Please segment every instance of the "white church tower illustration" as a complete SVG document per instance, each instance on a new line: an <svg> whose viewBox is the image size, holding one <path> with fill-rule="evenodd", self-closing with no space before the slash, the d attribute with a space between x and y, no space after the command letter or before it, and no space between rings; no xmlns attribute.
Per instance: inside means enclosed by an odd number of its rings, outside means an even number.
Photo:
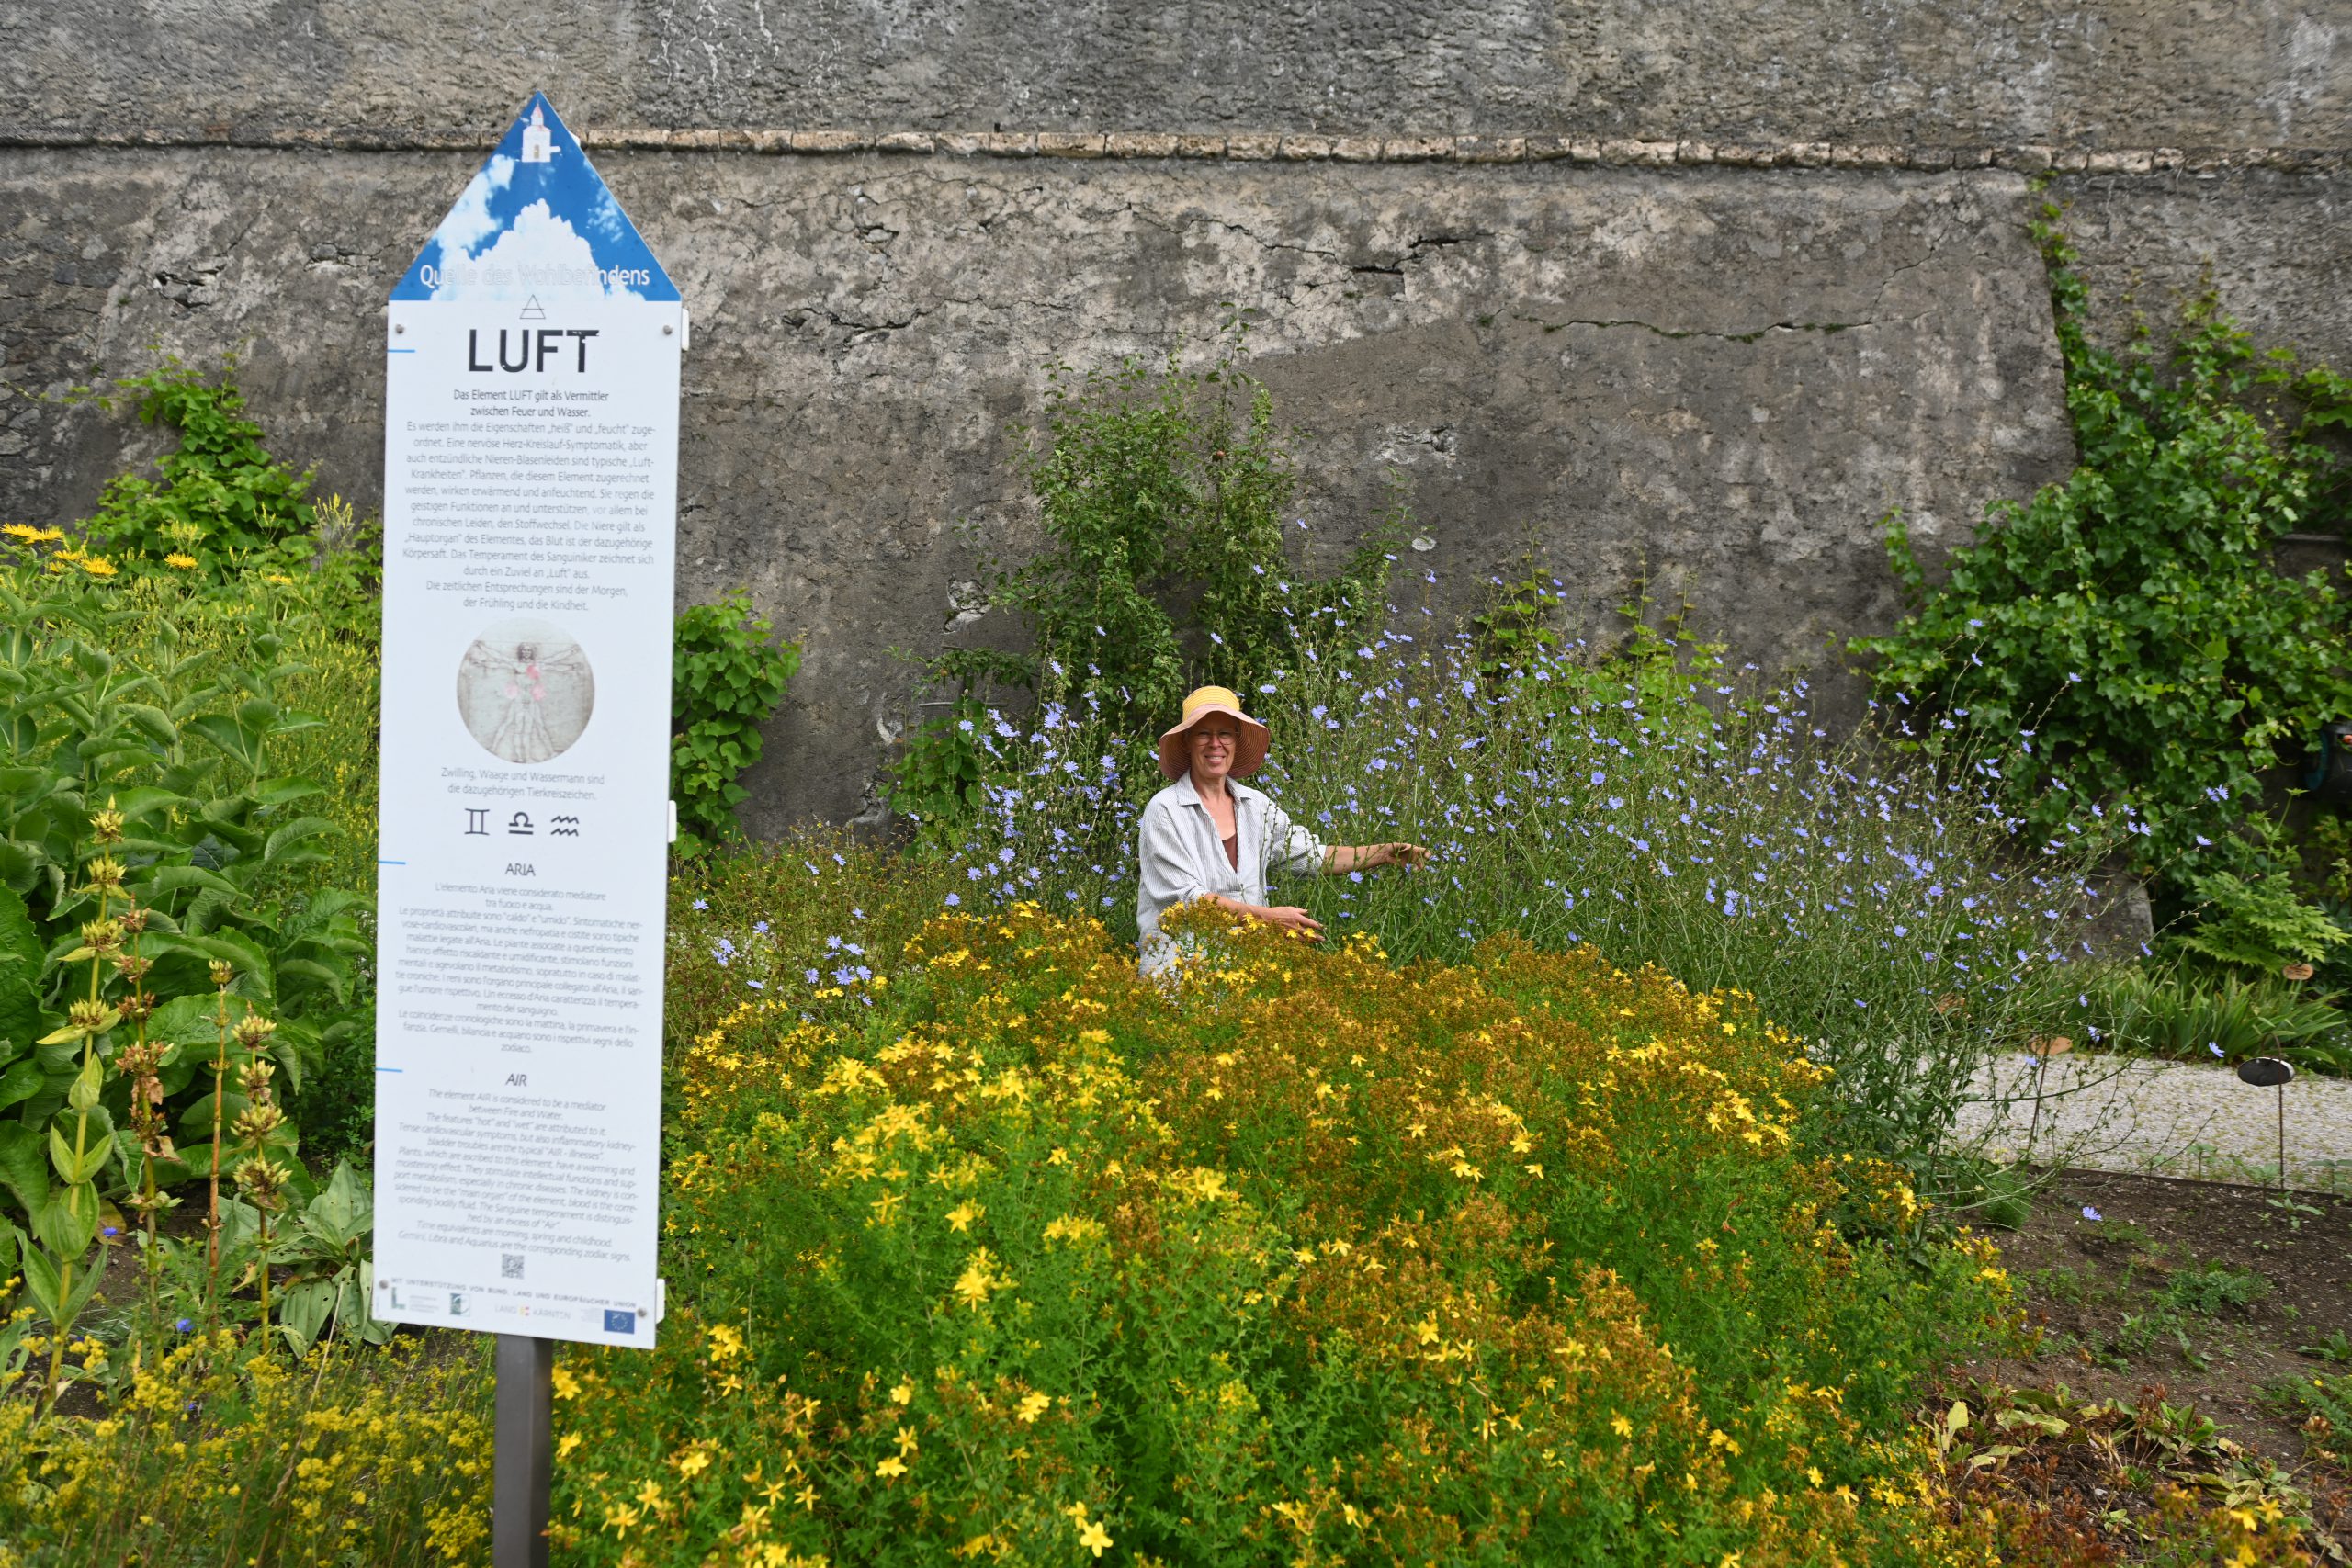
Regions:
<svg viewBox="0 0 2352 1568"><path fill-rule="evenodd" d="M526 164L543 164L551 162L555 151L551 132L546 124L542 109L535 103L528 120L523 127L521 161Z"/></svg>

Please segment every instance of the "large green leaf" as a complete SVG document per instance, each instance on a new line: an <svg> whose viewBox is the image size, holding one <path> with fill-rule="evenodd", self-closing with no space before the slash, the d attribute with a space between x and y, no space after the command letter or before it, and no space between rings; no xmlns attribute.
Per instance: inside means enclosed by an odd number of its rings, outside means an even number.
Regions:
<svg viewBox="0 0 2352 1568"><path fill-rule="evenodd" d="M0 1072L0 1110L6 1110L39 1094L46 1084L48 1076L38 1058L27 1057L13 1063Z"/></svg>
<svg viewBox="0 0 2352 1568"><path fill-rule="evenodd" d="M219 892L233 897L240 891L234 883L214 871L192 865L158 867L134 884L147 898L158 900L173 893L191 887Z"/></svg>
<svg viewBox="0 0 2352 1568"><path fill-rule="evenodd" d="M19 893L0 884L0 1062L13 1058L46 1031L40 1027L40 1010L36 986L41 975L43 953L39 935Z"/></svg>
<svg viewBox="0 0 2352 1568"><path fill-rule="evenodd" d="M20 896L30 892L38 882L41 869L47 864L47 857L38 845L16 839L0 839L0 884Z"/></svg>
<svg viewBox="0 0 2352 1568"><path fill-rule="evenodd" d="M303 840L336 831L334 824L321 817L305 817L288 823L269 832L261 856L265 864L287 863L298 858L321 859L324 856L314 851L297 851Z"/></svg>
<svg viewBox="0 0 2352 1568"><path fill-rule="evenodd" d="M265 743L276 711L270 705L263 704L270 717L259 723L250 722L242 707L237 716L213 714L189 718L182 728L204 739L251 772L258 773L262 765ZM249 702L244 708L255 705Z"/></svg>
<svg viewBox="0 0 2352 1568"><path fill-rule="evenodd" d="M14 1122L0 1122L0 1188L4 1188L28 1217L37 1213L48 1198L49 1170L43 1131Z"/></svg>
<svg viewBox="0 0 2352 1568"><path fill-rule="evenodd" d="M307 1206L303 1215L303 1225L330 1251L340 1252L366 1235L372 1223L372 1200L366 1185L346 1163L338 1163L331 1177Z"/></svg>
<svg viewBox="0 0 2352 1568"><path fill-rule="evenodd" d="M296 1354L306 1354L334 1315L339 1292L336 1281L330 1279L314 1279L293 1285L285 1292L278 1309L278 1326Z"/></svg>
<svg viewBox="0 0 2352 1568"><path fill-rule="evenodd" d="M57 1190L49 1195L32 1216L34 1234L52 1257L79 1258L96 1238L100 1222L99 1198L94 1185L84 1183Z"/></svg>
<svg viewBox="0 0 2352 1568"><path fill-rule="evenodd" d="M49 1127L49 1156L61 1179L70 1186L92 1183L114 1155L111 1126L102 1125L103 1111L86 1112L86 1124L80 1128L80 1149L75 1149L76 1139L59 1124L85 1121L85 1113L61 1111Z"/></svg>

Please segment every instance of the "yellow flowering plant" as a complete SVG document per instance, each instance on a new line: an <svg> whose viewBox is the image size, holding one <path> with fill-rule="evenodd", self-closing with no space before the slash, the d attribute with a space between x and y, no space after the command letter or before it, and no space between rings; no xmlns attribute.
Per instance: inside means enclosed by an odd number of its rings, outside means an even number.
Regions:
<svg viewBox="0 0 2352 1568"><path fill-rule="evenodd" d="M2000 1314L2007 1293L1974 1244L1891 1245L1839 1230L1849 1168L1816 1147L1825 1075L1745 999L1613 969L1595 953L1489 942L1463 964L1395 966L1367 940L1321 950L1187 910L1199 958L1172 987L1143 978L1100 926L1021 908L928 920L861 985L701 1010L673 1064L663 1266L673 1304L656 1353L566 1349L558 1368L557 1549L566 1562L602 1564L1132 1561L1171 1564L1633 1561L1747 1564L1962 1561L1918 1445L1898 1440L1918 1372Z"/></svg>
<svg viewBox="0 0 2352 1568"><path fill-rule="evenodd" d="M80 1568L95 1562L260 1562L289 1568L365 1562L374 1568L440 1568L487 1562L491 1411L487 1342L460 1336L431 1346L409 1339L380 1349L334 1342L299 1361L259 1353L259 1342L223 1331L194 1334L141 1371L123 1394L96 1416L36 1415L28 1401L0 1401L0 1568Z"/></svg>

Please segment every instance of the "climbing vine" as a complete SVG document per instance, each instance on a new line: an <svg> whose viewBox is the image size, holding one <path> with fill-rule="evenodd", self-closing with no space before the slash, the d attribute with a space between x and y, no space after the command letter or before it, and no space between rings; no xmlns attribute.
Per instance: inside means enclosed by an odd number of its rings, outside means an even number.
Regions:
<svg viewBox="0 0 2352 1568"><path fill-rule="evenodd" d="M2256 820L2266 774L2299 761L2324 721L2352 712L2344 606L2321 574L2284 576L2272 564L2281 535L2346 525L2347 466L2331 441L2352 423L2352 381L2256 347L2210 297L2189 310L2167 355L2106 350L2087 332L2087 292L2053 208L2035 231L2046 256L2079 463L2071 476L2021 502L1997 502L1974 542L1951 553L1943 581L1931 584L1899 514L1886 522L1887 554L1911 607L1894 632L1849 645L1870 659L1877 695L1925 750L2022 747L2005 781L2013 805L2043 834L2064 835L2126 799L2140 812L2132 843L2136 867L2180 891L2218 874L2285 885L2282 842Z"/></svg>

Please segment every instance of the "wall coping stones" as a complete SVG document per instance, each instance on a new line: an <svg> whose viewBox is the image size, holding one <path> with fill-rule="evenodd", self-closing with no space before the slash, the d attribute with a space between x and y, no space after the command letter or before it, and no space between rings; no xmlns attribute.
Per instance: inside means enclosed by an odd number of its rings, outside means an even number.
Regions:
<svg viewBox="0 0 2352 1568"><path fill-rule="evenodd" d="M1631 168L1815 169L1929 172L1991 167L2018 172L2132 176L2181 173L2202 175L2256 169L2332 175L2352 170L2352 149L2311 147L2084 149L2035 144L1968 147L1822 142L1713 143L1703 140L1593 139L1549 135L1476 134L1378 138L1257 132L1206 134L1143 131L875 132L838 130L605 127L581 131L582 144L596 151L724 152L819 158L868 152L910 156L1166 159L1412 164L1442 161L1498 165L1555 162ZM261 151L433 152L486 152L498 138L479 132L377 127L285 128L213 124L117 129L0 124L0 148L111 150L223 147Z"/></svg>

